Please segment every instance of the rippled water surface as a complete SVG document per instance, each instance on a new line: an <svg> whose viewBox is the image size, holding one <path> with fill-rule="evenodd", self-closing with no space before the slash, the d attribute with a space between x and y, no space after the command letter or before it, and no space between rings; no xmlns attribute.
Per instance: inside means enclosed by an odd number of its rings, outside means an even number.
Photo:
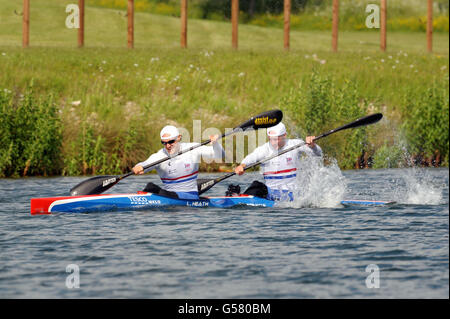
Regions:
<svg viewBox="0 0 450 319"><path fill-rule="evenodd" d="M449 240L448 169L347 170L334 180L319 178L304 188L309 200L300 200L286 207L221 209L185 207L128 212L31 216L29 212L30 198L66 195L70 188L86 178L36 178L0 180L0 298L449 298ZM127 178L111 189L111 193L131 192L142 189L147 181L159 182L155 175ZM380 207L343 206L329 203L352 198L361 199L396 200L397 204ZM233 177L209 190L208 195L223 195L229 183L241 183L243 188L260 175L248 174L241 177ZM80 273L79 288L69 289L65 280L73 273L66 271L66 266L76 264ZM378 272L365 272L368 265L376 265ZM367 288L378 284L380 288Z"/></svg>

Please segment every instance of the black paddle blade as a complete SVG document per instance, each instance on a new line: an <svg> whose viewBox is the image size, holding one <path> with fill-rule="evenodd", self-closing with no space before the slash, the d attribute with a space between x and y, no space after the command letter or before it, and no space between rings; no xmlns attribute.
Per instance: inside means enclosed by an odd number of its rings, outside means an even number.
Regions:
<svg viewBox="0 0 450 319"><path fill-rule="evenodd" d="M353 128L357 127L362 126L373 124L377 122L382 119L383 115L380 113L375 113L377 114L372 114L361 118L354 121L353 122L343 126L340 128L338 129L344 129Z"/></svg>
<svg viewBox="0 0 450 319"><path fill-rule="evenodd" d="M198 191L199 195L205 192L211 188L216 184L216 180L214 179L197 179L197 181Z"/></svg>
<svg viewBox="0 0 450 319"><path fill-rule="evenodd" d="M260 114L253 117L249 120L243 123L234 129L242 129L243 131L251 129L257 130L255 129L266 128L271 127L280 123L283 117L283 114L281 110L272 110Z"/></svg>
<svg viewBox="0 0 450 319"><path fill-rule="evenodd" d="M315 140L325 137L329 135L345 129L354 128L368 125L373 124L381 120L383 116L381 113L376 113L361 118L335 129L329 131L321 135L317 136L316 136Z"/></svg>
<svg viewBox="0 0 450 319"><path fill-rule="evenodd" d="M70 195L73 196L100 194L113 186L119 182L120 180L119 176L98 176L91 178L80 183L74 187L70 191Z"/></svg>

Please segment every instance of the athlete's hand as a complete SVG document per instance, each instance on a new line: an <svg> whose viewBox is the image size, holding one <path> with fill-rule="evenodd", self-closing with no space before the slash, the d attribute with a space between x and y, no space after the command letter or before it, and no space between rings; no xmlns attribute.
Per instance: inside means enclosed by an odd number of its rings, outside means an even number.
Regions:
<svg viewBox="0 0 450 319"><path fill-rule="evenodd" d="M240 165L235 168L235 173L238 175L243 175L244 173L244 171L245 165L243 164Z"/></svg>
<svg viewBox="0 0 450 319"><path fill-rule="evenodd" d="M309 147L313 148L317 145L314 142L315 136L307 136L306 138L306 142Z"/></svg>
<svg viewBox="0 0 450 319"><path fill-rule="evenodd" d="M210 139L212 144L215 144L219 138L219 135L213 135L209 136Z"/></svg>
<svg viewBox="0 0 450 319"><path fill-rule="evenodd" d="M133 174L140 175L144 174L144 170L142 166L140 165L136 165L136 166L132 168L132 171L135 173Z"/></svg>

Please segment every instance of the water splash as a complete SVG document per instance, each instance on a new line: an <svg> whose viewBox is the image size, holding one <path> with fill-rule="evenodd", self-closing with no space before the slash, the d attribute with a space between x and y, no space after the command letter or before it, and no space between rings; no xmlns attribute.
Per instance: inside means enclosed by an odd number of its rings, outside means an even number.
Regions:
<svg viewBox="0 0 450 319"><path fill-rule="evenodd" d="M402 176L405 183L405 190L404 195L400 197L403 203L408 204L435 205L441 204L443 197L443 190L433 181L432 177L427 169L411 168L404 170L405 174Z"/></svg>
<svg viewBox="0 0 450 319"><path fill-rule="evenodd" d="M300 165L300 172L297 176L297 183L298 187L294 192L294 202L285 203L286 206L298 208L305 207L317 207L322 208L339 207L347 190L347 183L338 165L336 160L332 159L330 164L325 166L322 159L314 158L304 158Z"/></svg>

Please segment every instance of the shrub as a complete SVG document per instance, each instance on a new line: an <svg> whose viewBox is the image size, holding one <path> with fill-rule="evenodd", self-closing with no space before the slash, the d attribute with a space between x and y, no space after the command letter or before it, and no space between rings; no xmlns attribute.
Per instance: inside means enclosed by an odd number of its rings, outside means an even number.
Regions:
<svg viewBox="0 0 450 319"><path fill-rule="evenodd" d="M33 93L33 85L31 84L24 95L20 95L16 97L10 92L6 90L0 92L0 131L1 135L0 140L0 175L4 177L12 176L41 175L55 174L59 171L61 160L61 145L62 141L61 126L61 122L58 115L58 111L53 99L52 95L36 99Z"/></svg>
<svg viewBox="0 0 450 319"><path fill-rule="evenodd" d="M426 157L435 156L437 152L443 158L448 157L449 145L449 138L448 134L449 130L449 102L448 89L444 87L439 87L435 82L433 86L423 91L409 91L404 98L405 102L402 111L403 123L402 127L408 144L408 151L415 156Z"/></svg>

